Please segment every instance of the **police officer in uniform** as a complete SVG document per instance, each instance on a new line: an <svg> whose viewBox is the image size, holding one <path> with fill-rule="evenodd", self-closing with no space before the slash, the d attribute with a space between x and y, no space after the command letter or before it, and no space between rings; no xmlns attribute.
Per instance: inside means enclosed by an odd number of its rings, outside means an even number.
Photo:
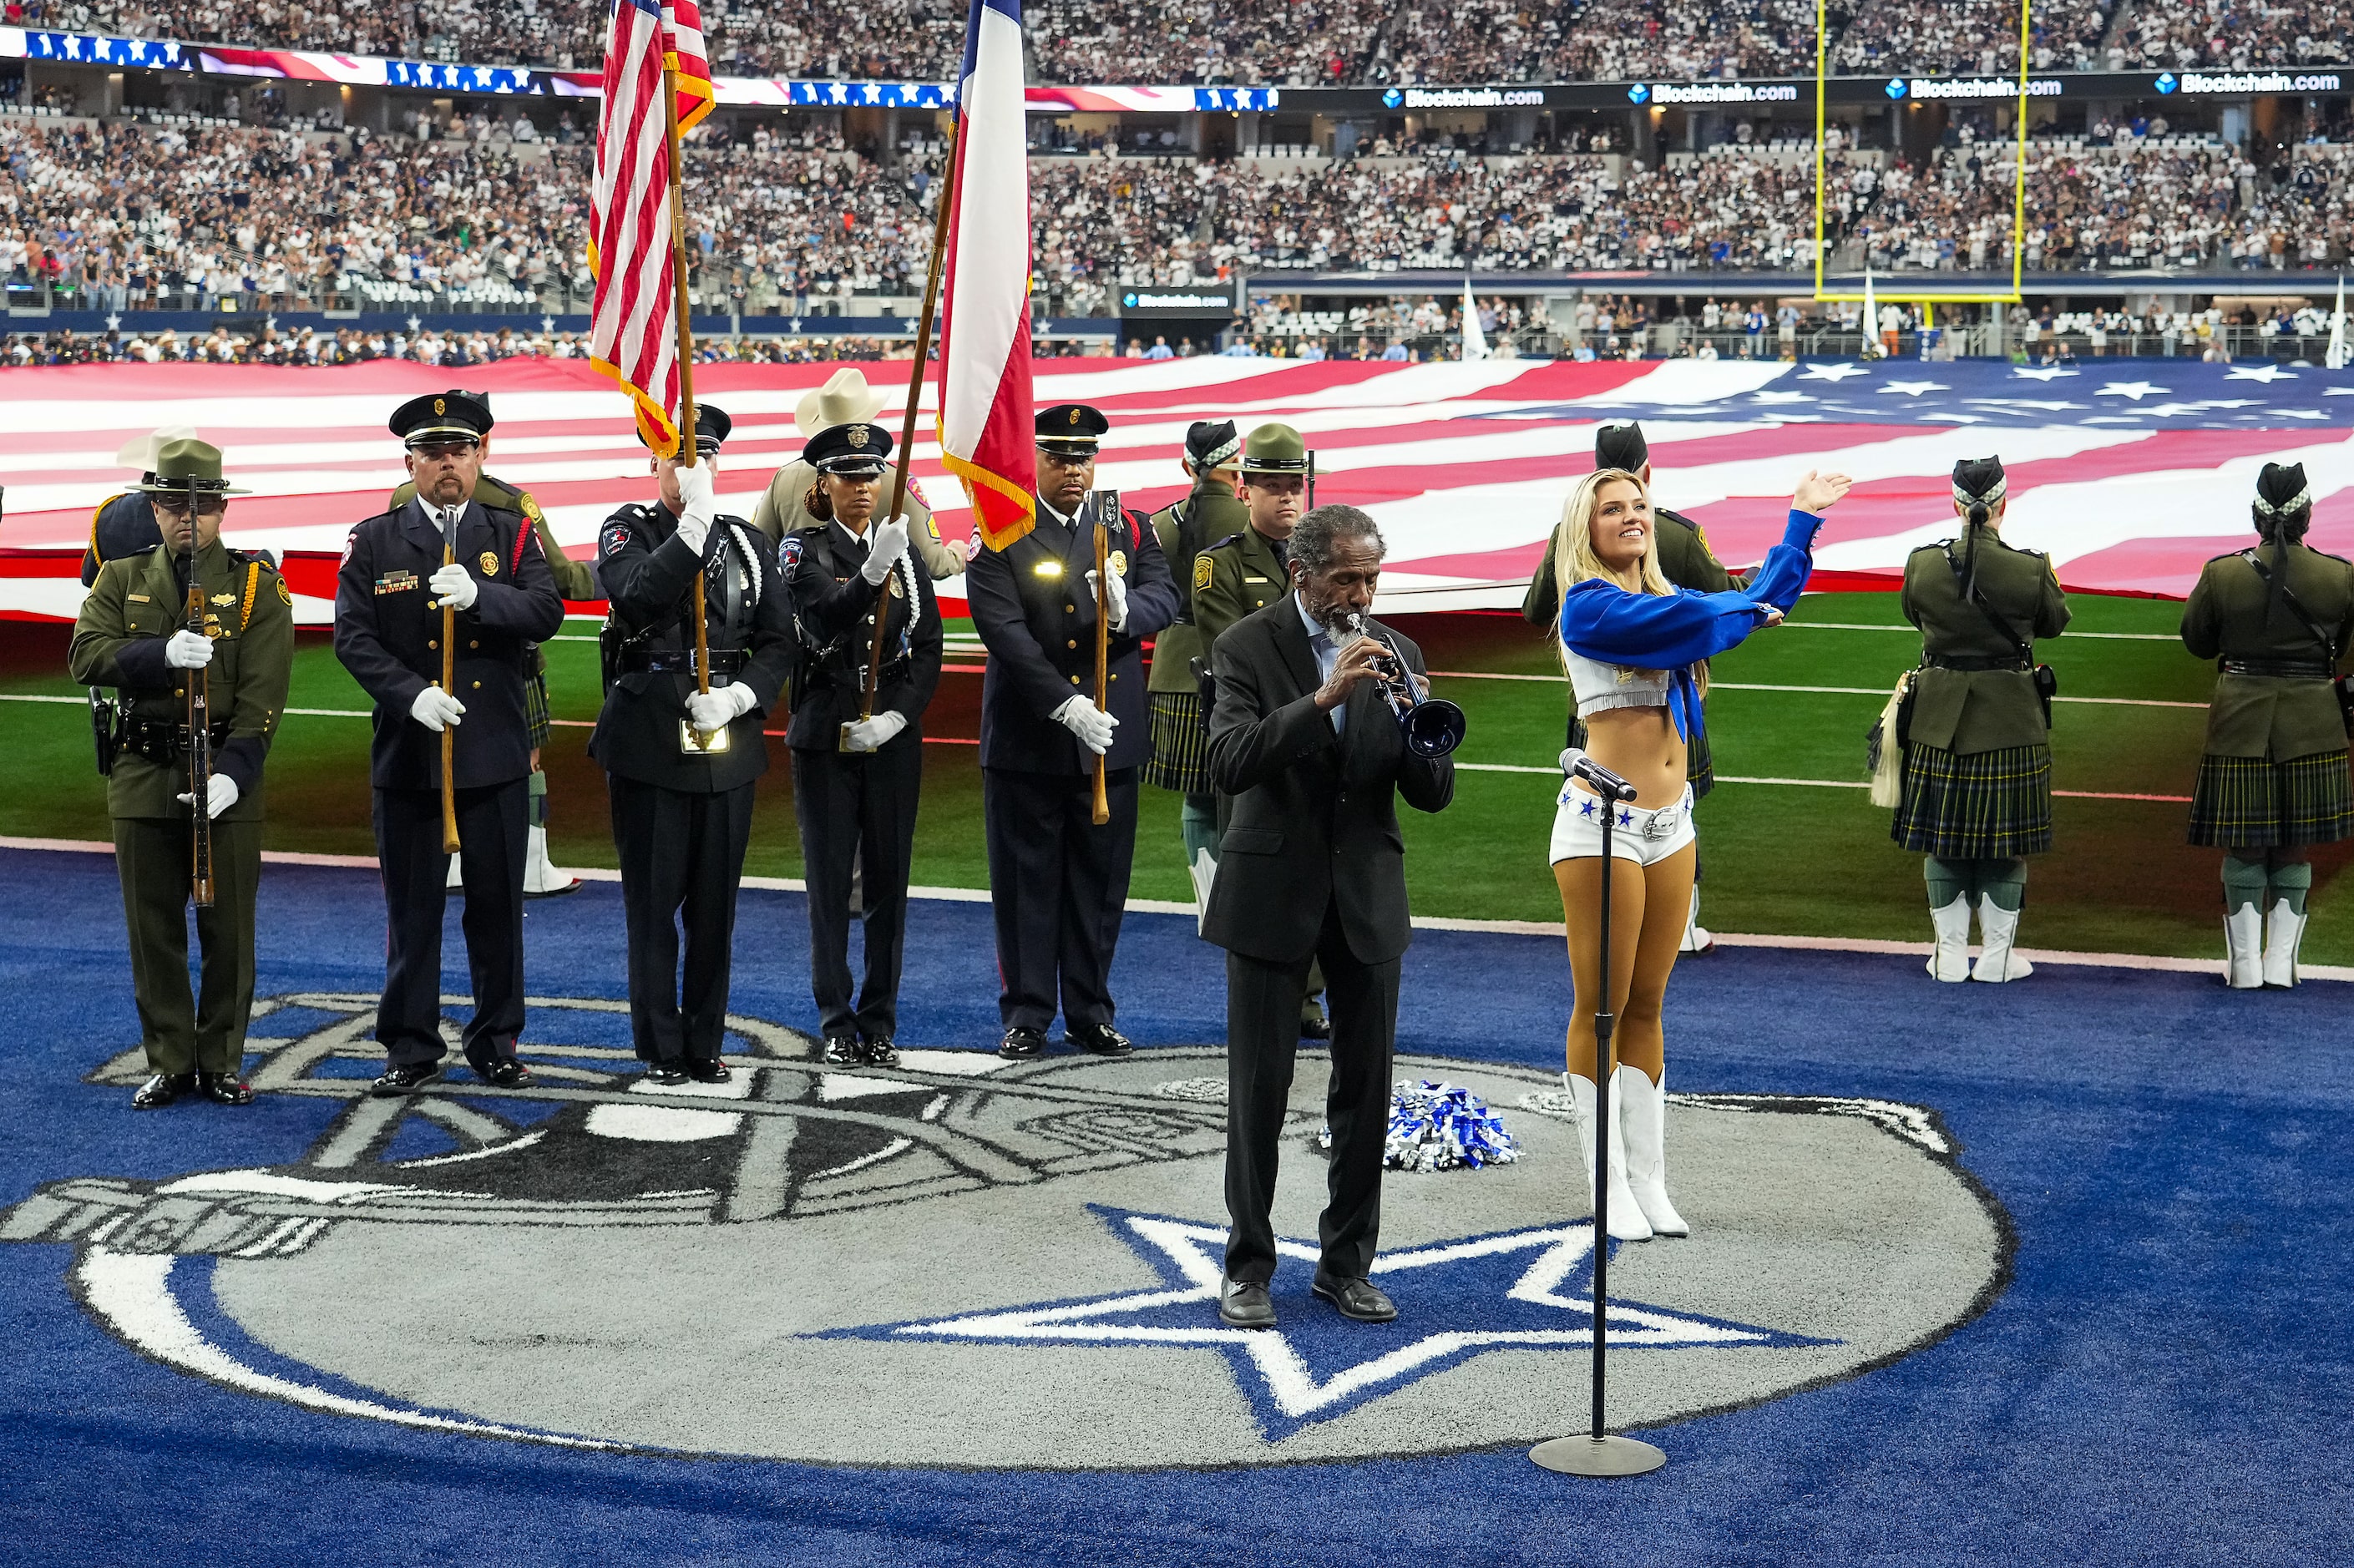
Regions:
<svg viewBox="0 0 2354 1568"><path fill-rule="evenodd" d="M106 560L79 611L69 658L77 683L118 690L110 723L111 759L102 754L143 1044L152 1075L133 1097L135 1108L159 1108L193 1091L224 1106L250 1103L241 1067L254 984L254 922L264 809L263 764L288 693L294 641L291 594L271 565L219 543L229 494L218 450L191 438L165 442L143 481L142 498L153 504L163 535L149 552ZM214 903L196 913L202 951L200 992L192 1000L187 973L186 912L192 894L192 807L210 818ZM200 672L207 683L214 767L206 802L192 802L187 774L187 682ZM195 572L205 603L205 632L186 630L188 546L193 531Z"/></svg>
<svg viewBox="0 0 2354 1568"><path fill-rule="evenodd" d="M1654 503L1653 550L1670 584L1699 592L1721 592L1745 583L1749 575L1732 573L1714 555L1696 521ZM1596 470L1615 468L1636 475L1649 491L1653 478L1648 445L1638 422L1607 421L1596 429L1594 453ZM1547 548L1536 567L1521 610L1526 621L1552 631L1562 608L1554 571L1554 550ZM1695 731L1687 750L1687 777L1696 802L1713 788L1712 758L1705 727ZM1696 858L1694 885L1681 951L1702 954L1713 948L1713 939L1698 922L1701 870ZM1568 746L1583 750L1585 732L1573 711L1568 719Z"/></svg>
<svg viewBox="0 0 2354 1568"><path fill-rule="evenodd" d="M725 1082L731 1075L721 1060L737 895L759 778L769 767L762 720L783 695L793 662L790 599L774 552L748 521L718 514L714 463L733 422L718 407L696 406L694 465L653 458L661 501L619 508L600 528L597 577L611 614L602 639L610 662L607 697L588 749L605 769L625 901L632 1042L652 1083ZM703 577L710 692L697 690L692 588ZM680 926L685 937L682 986Z"/></svg>
<svg viewBox="0 0 2354 1568"><path fill-rule="evenodd" d="M449 862L442 846L440 733L454 726L453 779L474 1012L461 1033L466 1058L482 1081L506 1088L530 1081L514 1049L524 1022L522 919L531 750L526 705L533 649L560 630L565 607L528 519L472 500L493 417L473 395L456 389L410 399L389 420L419 492L406 506L361 522L351 530L338 578L334 642L337 656L374 701L374 825L388 911L387 975L376 1029L389 1059L374 1092L404 1095L440 1076L440 944ZM455 691L440 689L442 603L455 609Z"/></svg>
<svg viewBox="0 0 2354 1568"><path fill-rule="evenodd" d="M808 893L813 996L820 1012L825 1062L895 1066L897 996L922 763L920 721L939 680L944 639L929 572L916 567L907 516L875 519L893 438L878 424L854 422L828 427L808 443L801 460L817 477L802 502L810 524L785 537L783 556L802 658L788 734ZM848 950L854 867L864 921L864 980L854 1004ZM862 717L879 606L883 614L883 655L872 715Z"/></svg>
<svg viewBox="0 0 2354 1568"><path fill-rule="evenodd" d="M1899 606L1923 635L1924 651L1905 731L1902 800L1891 825L1894 842L1923 855L1935 940L1928 970L1939 980L2009 981L2027 978L2033 967L2013 950L2027 875L2025 856L2046 850L2052 842L2048 689L2041 688L2031 643L2062 633L2071 612L2048 557L2005 544L1998 535L2006 511L2007 480L1999 458L1957 463L1952 479L1955 511L1966 520L1962 537L1920 546L1907 559ZM1974 969L1967 958L1972 906L1978 915L1982 949Z"/></svg>
<svg viewBox="0 0 2354 1568"><path fill-rule="evenodd" d="M1126 1055L1134 1047L1116 1028L1108 980L1132 867L1139 768L1150 754L1140 644L1167 627L1176 608L1173 587L1153 531L1092 486L1097 444L1109 424L1096 408L1063 404L1035 414L1038 486L1034 527L1001 549L981 548L966 575L970 615L988 652L980 735L984 816L1005 1029L999 1053L1012 1060L1038 1056L1059 1001L1070 1042L1099 1055ZM1108 617L1107 706L1094 703L1094 645L1097 621L1093 529L1106 529ZM1108 822L1092 823L1094 762L1106 758Z"/></svg>
<svg viewBox="0 0 2354 1568"><path fill-rule="evenodd" d="M795 425L805 442L839 425L870 424L889 400L889 393L870 388L863 373L854 366L834 372L822 386L803 395L795 408ZM813 528L822 532L828 519L811 514L806 502L817 485L818 474L803 455L779 468L756 504L752 521L779 548L786 535ZM941 540L933 515L911 482L903 493L903 513L909 525L910 544L925 571L936 581L965 572L967 556ZM880 484L887 492L891 480L888 467Z"/></svg>
<svg viewBox="0 0 2354 1568"><path fill-rule="evenodd" d="M1247 525L1234 534L1216 537L1193 563L1192 597L1205 664L1224 632L1242 619L1282 599L1292 590L1288 552L1289 538L1307 504L1314 461L1299 433L1290 426L1272 421L1254 429L1243 442L1239 467L1241 501ZM1300 1032L1304 1038L1329 1039L1331 1029L1321 1001L1324 987L1321 971L1312 963L1301 1007Z"/></svg>
<svg viewBox="0 0 2354 1568"><path fill-rule="evenodd" d="M557 896L578 890L581 880L554 866L547 853L547 779L540 761L551 733L546 652L535 645L531 653L531 672L525 693L532 753L528 783L530 817L525 891L525 897ZM591 565L571 559L557 541L541 508L529 492L483 472L476 481L472 500L486 508L515 512L529 519L560 596L570 602L592 601L603 597ZM413 479L397 487L387 504L397 512L416 495ZM488 409L488 393L468 394ZM458 887L458 867L452 863L451 887Z"/></svg>
<svg viewBox="0 0 2354 1568"><path fill-rule="evenodd" d="M1175 619L1156 639L1148 683L1152 748L1142 776L1145 783L1183 794L1180 832L1199 907L1206 905L1217 858L1216 800L1208 773L1207 730L1193 661L1208 667L1208 647L1193 618L1193 586L1196 560L1210 542L1235 536L1248 525L1249 514L1238 497L1240 441L1233 421L1195 421L1189 429L1182 465L1193 486L1186 496L1149 519L1171 573L1177 601Z"/></svg>
<svg viewBox="0 0 2354 1568"><path fill-rule="evenodd" d="M2310 847L2354 837L2354 781L2349 781L2347 720L2331 681L2354 639L2354 566L2301 543L2313 515L2313 498L2303 466L2267 463L2259 477L2253 514L2260 546L2211 559L2186 602L2179 633L2191 654L2217 661L2219 669L2190 813L2190 842L2222 849L2228 985L2239 989L2294 987L2313 874Z"/></svg>

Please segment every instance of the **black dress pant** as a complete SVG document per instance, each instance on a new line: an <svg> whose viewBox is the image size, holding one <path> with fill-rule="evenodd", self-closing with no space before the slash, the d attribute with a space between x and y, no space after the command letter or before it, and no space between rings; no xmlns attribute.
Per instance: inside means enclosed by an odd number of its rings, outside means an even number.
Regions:
<svg viewBox="0 0 2354 1568"><path fill-rule="evenodd" d="M858 754L796 747L791 751L796 810L802 847L811 935L811 986L824 1037L893 1038L903 957L908 885L922 769L921 736L907 732L878 752ZM854 1007L848 950L854 864L863 905L864 980Z"/></svg>
<svg viewBox="0 0 2354 1568"><path fill-rule="evenodd" d="M1333 1139L1328 1175L1329 1200L1320 1223L1322 1270L1339 1277L1364 1277L1375 1256L1401 961L1362 964L1348 948L1336 905L1328 909L1314 953L1286 965L1228 952L1228 1144L1224 1181L1231 1224L1225 1270L1230 1278L1263 1284L1272 1279L1277 1259L1271 1220L1282 1129L1294 1073L1300 1006L1312 960L1320 962L1331 1006L1331 1075L1325 1109Z"/></svg>
<svg viewBox="0 0 2354 1568"><path fill-rule="evenodd" d="M376 789L374 792L374 827L388 913L387 979L378 1011L376 1035L395 1066L440 1061L447 1052L440 1032L441 945L449 857L443 849L440 790ZM466 1059L477 1065L514 1054L524 1020L523 892L528 822L527 777L454 792L464 904L461 925L468 950L474 1010L461 1036Z"/></svg>
<svg viewBox="0 0 2354 1568"><path fill-rule="evenodd" d="M1110 770L1106 780L1109 820L1099 827L1092 821L1093 789L1091 775L1042 774L983 768L983 810L1004 1026L1045 1031L1059 1004L1067 1027L1113 1023L1115 1009L1108 986L1131 874L1138 805L1136 769Z"/></svg>
<svg viewBox="0 0 2354 1568"><path fill-rule="evenodd" d="M609 795L623 890L633 1046L643 1061L713 1060L721 1055L730 979L734 919L757 790L753 781L720 792L679 791L609 774ZM681 927L684 937L684 980L681 974Z"/></svg>

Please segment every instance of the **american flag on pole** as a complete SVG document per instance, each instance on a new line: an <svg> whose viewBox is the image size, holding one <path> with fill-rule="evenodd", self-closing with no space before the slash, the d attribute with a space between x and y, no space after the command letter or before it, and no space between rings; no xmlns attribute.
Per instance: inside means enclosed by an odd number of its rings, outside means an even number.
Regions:
<svg viewBox="0 0 2354 1568"><path fill-rule="evenodd" d="M1032 261L1020 0L972 0L959 91L938 376L939 432L943 463L962 483L973 504L976 533L987 546L1001 548L1023 537L1034 526L1035 482L1028 296Z"/></svg>
<svg viewBox="0 0 2354 1568"><path fill-rule="evenodd" d="M615 0L605 64L598 146L591 196L590 264L595 281L590 334L590 361L632 397L641 432L652 449L667 456L676 450L680 387L673 260L672 155L663 97L666 66L677 82L677 121L682 131L710 111L712 89L695 0Z"/></svg>

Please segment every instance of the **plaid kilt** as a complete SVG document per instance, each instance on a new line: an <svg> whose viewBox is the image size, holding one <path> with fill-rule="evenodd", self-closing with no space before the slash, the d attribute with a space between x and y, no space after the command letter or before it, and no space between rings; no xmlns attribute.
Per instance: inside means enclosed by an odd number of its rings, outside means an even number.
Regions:
<svg viewBox="0 0 2354 1568"><path fill-rule="evenodd" d="M525 689L525 711L531 747L535 749L545 748L551 732L548 694L543 668L533 672L526 680Z"/></svg>
<svg viewBox="0 0 2354 1568"><path fill-rule="evenodd" d="M1905 748L1902 799L1892 821L1892 838L1903 848L1944 859L2011 859L2049 850L2052 846L2051 754L2047 744L2003 748L1964 755L1922 746Z"/></svg>
<svg viewBox="0 0 2354 1568"><path fill-rule="evenodd" d="M1201 721L1201 701L1198 693L1163 692L1148 694L1151 752L1141 771L1144 783L1185 794L1204 794L1212 792L1207 737Z"/></svg>
<svg viewBox="0 0 2354 1568"><path fill-rule="evenodd" d="M2354 776L2349 776L2349 752L2343 748L2277 763L2266 758L2202 755L2190 813L2189 843L2231 849L2284 848L2336 842L2354 835Z"/></svg>

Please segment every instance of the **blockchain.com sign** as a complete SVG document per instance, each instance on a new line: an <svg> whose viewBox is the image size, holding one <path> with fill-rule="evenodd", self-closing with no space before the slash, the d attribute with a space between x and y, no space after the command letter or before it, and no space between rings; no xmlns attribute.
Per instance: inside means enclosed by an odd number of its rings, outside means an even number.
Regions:
<svg viewBox="0 0 2354 1568"><path fill-rule="evenodd" d="M1891 101L1909 99L1918 101L2016 99L2023 90L2019 79L2004 77L1920 78L1892 77L1882 89ZM2063 92L2063 82L2058 78L2030 79L2022 88L2028 98L2061 97Z"/></svg>

